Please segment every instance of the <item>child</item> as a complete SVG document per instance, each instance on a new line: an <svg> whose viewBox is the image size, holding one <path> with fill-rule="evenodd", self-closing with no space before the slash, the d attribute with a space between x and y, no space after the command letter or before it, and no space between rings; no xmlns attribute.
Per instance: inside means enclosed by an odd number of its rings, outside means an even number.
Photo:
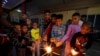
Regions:
<svg viewBox="0 0 100 56"><path fill-rule="evenodd" d="M78 32L80 31L81 27L79 24L80 14L78 13L74 13L72 16L72 22L68 27L67 31L65 35L61 40L60 42L56 43L56 46L60 47L58 46L61 46L66 40L65 52L64 56L68 56L70 53L70 40L71 40L73 35Z"/></svg>
<svg viewBox="0 0 100 56"><path fill-rule="evenodd" d="M22 24L24 25L21 25L21 31L22 29L21 36L19 39L20 44L19 49L19 56L26 56L26 48L29 36L28 33L28 28L26 24Z"/></svg>
<svg viewBox="0 0 100 56"><path fill-rule="evenodd" d="M58 15L57 16L55 25L53 25L51 33L51 40L54 39L55 39L54 43L59 42L57 41L61 41L59 40L64 36L65 32L65 27L66 29L65 25L62 24L63 17L64 16L60 14ZM56 50L59 48L55 49L56 52L61 54L61 48L62 50L61 46L59 50Z"/></svg>
<svg viewBox="0 0 100 56"><path fill-rule="evenodd" d="M71 47L82 53L84 52L91 46L92 42L92 38L90 34L89 35L90 29L90 25L86 23L84 23L81 28L81 32L79 32L75 34L74 35L71 41Z"/></svg>
<svg viewBox="0 0 100 56"><path fill-rule="evenodd" d="M14 24L14 29L9 35L9 36L11 40L11 42L13 46L13 48L12 52L14 52L12 54L13 56L17 56L17 50L18 52L17 48L19 45L19 39L21 36L21 25L17 23Z"/></svg>
<svg viewBox="0 0 100 56"><path fill-rule="evenodd" d="M57 17L55 25L53 25L51 33L51 37L54 38L59 39L59 40L64 36L65 30L65 25L62 24L62 22L63 16L59 14L58 16L57 14Z"/></svg>
<svg viewBox="0 0 100 56"><path fill-rule="evenodd" d="M31 36L33 41L32 45L34 46L35 45L36 50L35 51L37 51L37 56L40 56L40 52L39 51L40 45L39 47L40 43L40 29L39 31L38 25L35 21L32 25L33 28L31 30ZM34 51L33 53L32 55L34 55ZM35 43L34 44L34 42L35 42Z"/></svg>
<svg viewBox="0 0 100 56"><path fill-rule="evenodd" d="M10 38L12 42L11 42L13 46L18 46L19 44L19 39L21 36L21 25L17 23L15 24L14 25L14 29L9 35Z"/></svg>
<svg viewBox="0 0 100 56"><path fill-rule="evenodd" d="M56 14L52 14L51 17L51 22L48 26L44 32L44 34L43 38L44 36L43 40L46 41L50 42L51 34L51 32L52 28L56 21Z"/></svg>

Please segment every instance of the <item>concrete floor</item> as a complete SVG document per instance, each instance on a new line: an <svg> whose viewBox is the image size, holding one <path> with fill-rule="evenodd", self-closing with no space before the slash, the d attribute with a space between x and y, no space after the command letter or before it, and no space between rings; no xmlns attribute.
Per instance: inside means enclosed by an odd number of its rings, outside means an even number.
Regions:
<svg viewBox="0 0 100 56"><path fill-rule="evenodd" d="M90 49L88 49L86 53L87 53L86 56L100 56L100 40L95 40L97 41L94 41Z"/></svg>

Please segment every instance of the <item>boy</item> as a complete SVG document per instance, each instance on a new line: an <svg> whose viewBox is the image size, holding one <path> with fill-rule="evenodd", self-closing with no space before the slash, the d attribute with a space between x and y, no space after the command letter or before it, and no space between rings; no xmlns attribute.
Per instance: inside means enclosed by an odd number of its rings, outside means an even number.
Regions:
<svg viewBox="0 0 100 56"><path fill-rule="evenodd" d="M21 36L21 25L17 23L14 24L14 30L9 34L11 35L9 35L11 40L13 43L13 45L17 45L18 46L19 39ZM17 41L17 42L16 43L16 41Z"/></svg>
<svg viewBox="0 0 100 56"><path fill-rule="evenodd" d="M46 29L44 33L44 34L43 38L44 36L43 40L46 41L50 42L51 34L51 32L52 28L56 21L56 14L52 14L51 17L51 22Z"/></svg>
<svg viewBox="0 0 100 56"><path fill-rule="evenodd" d="M51 32L51 37L54 38L59 39L59 40L64 36L65 30L65 25L62 24L63 17L64 16L60 14L58 15L57 16L57 17L55 25L53 25Z"/></svg>
<svg viewBox="0 0 100 56"><path fill-rule="evenodd" d="M71 41L71 47L82 53L84 52L91 46L92 42L92 38L90 34L89 33L91 28L89 24L85 23L84 23L81 28L81 32L79 32L75 34L74 35Z"/></svg>
<svg viewBox="0 0 100 56"><path fill-rule="evenodd" d="M56 42L60 41L60 39L64 36L65 32L65 27L66 29L65 25L62 24L63 16L64 15L61 14L57 15L57 16L55 25L53 25L51 33L51 42L54 38L55 41L53 42L56 43ZM61 54L61 49L63 48L59 47L58 48L54 48L54 51L60 54ZM59 50L59 48L60 48L60 49Z"/></svg>
<svg viewBox="0 0 100 56"><path fill-rule="evenodd" d="M21 36L21 25L17 23L14 24L14 29L9 35L11 42L12 46L13 44L13 50L12 48L13 53L12 54L13 56L17 56L17 50L18 52L17 48L19 47L19 39Z"/></svg>
<svg viewBox="0 0 100 56"><path fill-rule="evenodd" d="M69 25L66 33L64 36L61 40L60 42L56 43L56 46L58 47L61 46L65 42L66 46L65 46L65 52L64 52L65 53L64 56L68 56L70 54L70 50L72 49L70 48L70 41L71 40L73 35L76 33L80 31L81 28L81 26L79 25L79 20L80 20L80 14L76 12L76 13L75 13L72 15L72 23ZM66 41L66 42L65 41Z"/></svg>
<svg viewBox="0 0 100 56"><path fill-rule="evenodd" d="M50 23L51 22L50 18L51 14L50 10L45 10L43 14L43 18L39 21L40 29L40 34L43 35L43 33Z"/></svg>
<svg viewBox="0 0 100 56"><path fill-rule="evenodd" d="M21 25L21 37L19 39L20 44L19 49L19 56L26 56L26 48L28 41L29 36L28 33L28 28L26 24L22 24L24 25Z"/></svg>

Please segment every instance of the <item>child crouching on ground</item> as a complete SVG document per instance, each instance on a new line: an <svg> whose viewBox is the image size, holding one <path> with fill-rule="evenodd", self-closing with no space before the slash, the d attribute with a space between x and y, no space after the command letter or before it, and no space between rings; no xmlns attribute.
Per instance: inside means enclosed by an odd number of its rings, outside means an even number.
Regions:
<svg viewBox="0 0 100 56"><path fill-rule="evenodd" d="M71 47L79 52L84 53L89 47L90 49L90 47L92 43L92 37L90 33L89 35L90 29L90 25L86 23L84 23L81 28L81 31L75 34L74 35L71 41Z"/></svg>

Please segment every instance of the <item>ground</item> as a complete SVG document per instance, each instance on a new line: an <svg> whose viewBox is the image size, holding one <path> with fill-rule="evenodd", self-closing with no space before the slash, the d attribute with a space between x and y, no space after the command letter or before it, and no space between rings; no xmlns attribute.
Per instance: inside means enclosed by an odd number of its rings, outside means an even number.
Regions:
<svg viewBox="0 0 100 56"><path fill-rule="evenodd" d="M99 39L95 41L94 41L91 48L89 50L88 49L86 53L88 54L85 56L100 56L100 40Z"/></svg>

